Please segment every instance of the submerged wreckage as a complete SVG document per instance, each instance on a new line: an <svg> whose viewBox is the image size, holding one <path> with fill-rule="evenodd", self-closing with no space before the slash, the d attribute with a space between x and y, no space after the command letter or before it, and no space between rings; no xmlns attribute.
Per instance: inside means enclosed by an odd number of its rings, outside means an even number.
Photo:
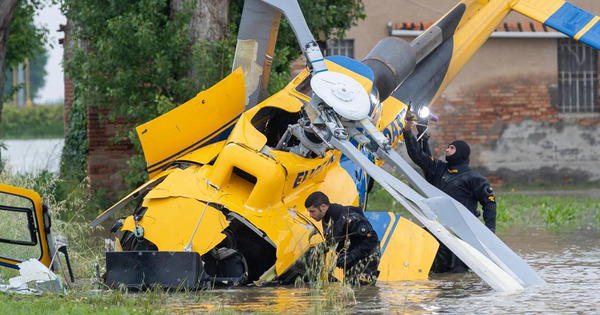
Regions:
<svg viewBox="0 0 600 315"><path fill-rule="evenodd" d="M431 232L495 290L512 291L545 283L532 269L463 206L428 183L393 150L401 140L405 119L434 101L510 12L516 11L595 47L600 47L599 18L561 0L464 0L411 43L392 37L381 40L362 62L339 56L324 57L306 24L296 0L246 0L232 74L183 105L137 128L147 162L150 180L95 219L90 226L97 226L133 200L138 200L133 215L117 219L112 229L116 250L106 253L106 283L112 286L123 284L135 288L153 285L196 288L223 283L230 285L277 283L289 283L305 275L307 268L304 258L318 244L324 241L321 225L311 220L303 205L307 195L317 190L325 192L333 202L367 208L369 190L375 180ZM418 225L393 213L365 212L380 238L382 250L379 281L426 279L439 243ZM266 98L266 88L281 14L291 23L307 62L307 68L278 93ZM37 232L43 252L42 263L49 264L44 229L36 228L45 222L36 201L32 240ZM385 162L408 181L418 192L380 167ZM1 258L0 263L11 266L16 261Z"/></svg>

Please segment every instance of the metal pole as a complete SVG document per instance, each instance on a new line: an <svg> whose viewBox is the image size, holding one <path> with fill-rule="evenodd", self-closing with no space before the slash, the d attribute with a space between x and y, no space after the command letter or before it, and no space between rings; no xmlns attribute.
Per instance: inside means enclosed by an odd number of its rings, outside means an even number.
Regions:
<svg viewBox="0 0 600 315"><path fill-rule="evenodd" d="M16 91L18 84L18 80L17 73L18 69L17 66L13 66L13 103L14 107L17 107L18 103L18 95L16 92Z"/></svg>
<svg viewBox="0 0 600 315"><path fill-rule="evenodd" d="M30 107L34 105L33 104L30 97L30 80L29 63L29 59L27 58L25 58L25 76L26 96L26 100L25 105L26 107Z"/></svg>

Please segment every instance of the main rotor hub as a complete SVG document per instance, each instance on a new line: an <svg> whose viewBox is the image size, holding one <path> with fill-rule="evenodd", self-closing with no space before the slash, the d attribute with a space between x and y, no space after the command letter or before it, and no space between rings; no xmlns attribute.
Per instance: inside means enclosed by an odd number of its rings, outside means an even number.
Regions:
<svg viewBox="0 0 600 315"><path fill-rule="evenodd" d="M345 83L341 82L337 82L334 87L333 85L332 90L333 94L341 100L346 102L353 101L355 92L350 89Z"/></svg>
<svg viewBox="0 0 600 315"><path fill-rule="evenodd" d="M370 100L367 92L363 86L351 77L337 72L328 71L319 73L312 78L310 84L315 94L320 98L339 115L344 118L350 120L360 120L366 118L370 109Z"/></svg>

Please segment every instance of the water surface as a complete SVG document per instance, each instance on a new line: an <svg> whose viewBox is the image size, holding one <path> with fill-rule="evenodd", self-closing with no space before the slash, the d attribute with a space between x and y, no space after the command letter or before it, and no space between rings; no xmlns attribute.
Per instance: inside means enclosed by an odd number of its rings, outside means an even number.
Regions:
<svg viewBox="0 0 600 315"><path fill-rule="evenodd" d="M591 314L600 313L600 235L596 229L586 230L555 232L543 230L517 230L508 232L500 236L514 251L522 257L547 281L546 285L527 288L521 292L509 294L495 292L475 274L459 275L437 275L426 281L418 282L380 282L374 286L354 289L354 298L345 303L345 313L378 313L397 314L466 313L471 314L494 313L513 314L517 313L542 314ZM336 311L335 302L327 301L337 298L325 290L313 291L307 288L296 288L291 286L261 288L251 287L215 290L208 302L191 302L179 301L170 306L169 311L198 312L219 310L230 311L278 313L316 313Z"/></svg>
<svg viewBox="0 0 600 315"><path fill-rule="evenodd" d="M29 140L4 140L6 149L3 148L1 154L3 159L14 172L39 172L43 170L48 170L52 172L58 172L60 164L60 158L64 144L64 139L33 139Z"/></svg>

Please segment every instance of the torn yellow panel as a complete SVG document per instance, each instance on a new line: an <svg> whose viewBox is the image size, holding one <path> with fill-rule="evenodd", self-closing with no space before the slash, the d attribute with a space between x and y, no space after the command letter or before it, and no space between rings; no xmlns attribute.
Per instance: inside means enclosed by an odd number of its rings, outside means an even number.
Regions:
<svg viewBox="0 0 600 315"><path fill-rule="evenodd" d="M240 144L253 149L257 151L260 151L266 143L267 139L265 135L258 131L251 123L247 118L247 115L243 115L239 120L230 137L229 142Z"/></svg>
<svg viewBox="0 0 600 315"><path fill-rule="evenodd" d="M207 164L217 156L220 152L225 144L226 141L222 141L215 143L211 144L185 155L177 160L184 161L188 161L197 163L202 164Z"/></svg>
<svg viewBox="0 0 600 315"><path fill-rule="evenodd" d="M188 102L155 119L136 128L145 156L148 172L151 178L171 162L181 156L207 145L227 138L239 116L244 111L245 103L245 85L242 71L240 67L227 77L209 89L200 93Z"/></svg>
<svg viewBox="0 0 600 315"><path fill-rule="evenodd" d="M115 204L98 216L95 220L90 223L90 227L95 227L107 219L113 214L124 207L130 202L139 196L150 190L162 182L173 170L168 170L168 171L160 173L158 177L154 179L148 181Z"/></svg>
<svg viewBox="0 0 600 315"><path fill-rule="evenodd" d="M202 255L209 251L227 237L222 232L229 224L223 213L210 206L206 207L205 203L193 199L185 198L168 198L166 199L156 199L148 201L148 209L138 224L144 229L144 238L156 245L160 251L183 251L191 239L194 231L201 217L202 218L192 242L193 246L192 250L197 252ZM133 226L132 222L126 222L123 228L132 231Z"/></svg>
<svg viewBox="0 0 600 315"><path fill-rule="evenodd" d="M145 195L145 200L160 199L165 198L176 197L196 199L203 200L208 198L204 192L208 191L210 188L205 180L198 180L198 174L199 170L198 167L190 167L186 169L176 169L159 184Z"/></svg>

